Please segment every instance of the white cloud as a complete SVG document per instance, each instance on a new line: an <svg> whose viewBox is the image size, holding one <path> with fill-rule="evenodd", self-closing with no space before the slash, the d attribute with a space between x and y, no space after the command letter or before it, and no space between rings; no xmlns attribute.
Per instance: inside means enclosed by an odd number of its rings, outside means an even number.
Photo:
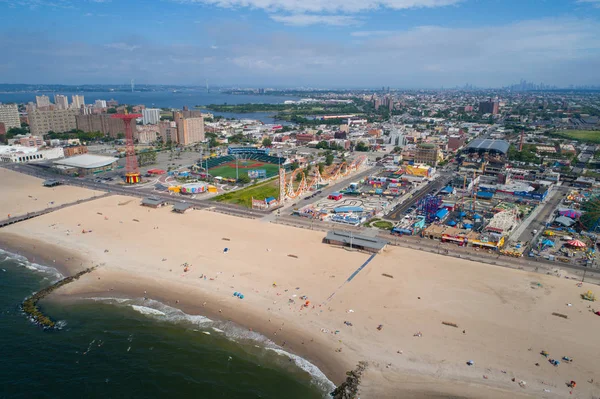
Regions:
<svg viewBox="0 0 600 399"><path fill-rule="evenodd" d="M365 37L378 36L389 35L395 33L394 31L384 30L379 30L377 31L356 31L351 33L351 36L358 37Z"/></svg>
<svg viewBox="0 0 600 399"><path fill-rule="evenodd" d="M196 44L166 43L149 38L133 37L101 45L68 38L59 41L44 35L19 32L0 32L0 53L12 54L2 68L2 78L9 82L30 82L33 76L40 83L113 83L116 76L144 77L148 83L198 84L208 77L217 84L252 84L334 86L362 86L431 87L462 85L467 82L481 86L499 86L525 79L548 84L597 84L600 67L600 23L592 20L560 18L524 21L512 24L461 28L450 28L438 26L423 26L401 31L364 31L352 36L355 40L333 36L314 37L286 32L267 33L262 29L234 21L207 22L204 34Z"/></svg>
<svg viewBox="0 0 600 399"><path fill-rule="evenodd" d="M111 43L103 45L107 48L119 50L129 51L133 51L138 49L142 47L138 45L130 45L126 43L120 42L116 43Z"/></svg>
<svg viewBox="0 0 600 399"><path fill-rule="evenodd" d="M322 15L300 14L295 14L291 15L270 15L270 18L277 22L283 23L287 25L296 26L304 26L320 24L325 25L340 26L355 25L361 23L358 19L352 16L342 15Z"/></svg>
<svg viewBox="0 0 600 399"><path fill-rule="evenodd" d="M394 9L429 8L440 7L457 4L464 0L170 0L172 1L184 4L207 4L225 8L247 7L251 8L262 9L269 11L285 11L293 13L319 13L328 12L332 13L336 12L355 13L368 10L383 8Z"/></svg>

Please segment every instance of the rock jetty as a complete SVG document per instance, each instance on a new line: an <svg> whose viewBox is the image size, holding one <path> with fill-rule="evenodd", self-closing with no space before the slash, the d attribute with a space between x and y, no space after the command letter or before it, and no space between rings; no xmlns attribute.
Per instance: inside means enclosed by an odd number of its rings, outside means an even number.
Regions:
<svg viewBox="0 0 600 399"><path fill-rule="evenodd" d="M35 323L46 329L56 328L56 323L47 316L41 312L37 305L38 301L40 300L55 290L71 282L79 279L83 275L91 272L97 267L91 267L71 276L67 277L46 288L41 290L25 300L22 304L21 308Z"/></svg>

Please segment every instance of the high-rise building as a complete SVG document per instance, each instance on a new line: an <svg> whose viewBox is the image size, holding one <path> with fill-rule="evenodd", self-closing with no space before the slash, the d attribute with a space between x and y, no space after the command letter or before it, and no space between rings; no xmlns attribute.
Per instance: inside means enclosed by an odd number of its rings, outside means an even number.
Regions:
<svg viewBox="0 0 600 399"><path fill-rule="evenodd" d="M68 101L68 97L63 95L55 95L54 100L55 106L56 104L57 109L68 109L69 102Z"/></svg>
<svg viewBox="0 0 600 399"><path fill-rule="evenodd" d="M16 104L0 104L0 122L4 124L7 131L11 128L17 128L21 127L19 117L18 108Z"/></svg>
<svg viewBox="0 0 600 399"><path fill-rule="evenodd" d="M184 118L199 118L204 116L200 110L189 110L184 109L181 113Z"/></svg>
<svg viewBox="0 0 600 399"><path fill-rule="evenodd" d="M177 112L175 115L175 121L177 125L177 140L178 144L184 145L188 145L196 143L203 141L205 137L204 130L204 121L202 117L198 118L184 118L181 113Z"/></svg>
<svg viewBox="0 0 600 399"><path fill-rule="evenodd" d="M84 104L85 106L84 96L82 95L73 95L72 98L72 108L75 109L80 109Z"/></svg>
<svg viewBox="0 0 600 399"><path fill-rule="evenodd" d="M159 133L161 138L164 143L170 142L175 143L177 142L177 124L173 121L160 121L159 124Z"/></svg>
<svg viewBox="0 0 600 399"><path fill-rule="evenodd" d="M122 119L113 118L108 114L86 114L82 115L76 115L76 121L77 129L87 132L100 132L111 137L116 138L121 134L125 134L124 125ZM130 123L133 132L136 130L136 122L134 118Z"/></svg>
<svg viewBox="0 0 600 399"><path fill-rule="evenodd" d="M144 125L151 124L157 124L160 120L160 109L152 108L142 109L143 123Z"/></svg>
<svg viewBox="0 0 600 399"><path fill-rule="evenodd" d="M439 148L436 144L428 143L422 143L417 145L417 147L414 158L414 164L426 164L432 166L437 166L439 160L440 154Z"/></svg>
<svg viewBox="0 0 600 399"><path fill-rule="evenodd" d="M490 100L488 101L484 101L479 103L479 112L485 114L492 114L494 115L498 114L499 110L499 102Z"/></svg>
<svg viewBox="0 0 600 399"><path fill-rule="evenodd" d="M95 100L94 107L97 108L107 108L107 104L105 100Z"/></svg>
<svg viewBox="0 0 600 399"><path fill-rule="evenodd" d="M79 111L74 109L66 110L50 110L46 111L40 110L35 111L29 115L30 129L31 134L34 135L41 136L51 131L62 133L76 128L76 115L78 115Z"/></svg>
<svg viewBox="0 0 600 399"><path fill-rule="evenodd" d="M45 95L40 95L42 96L36 96L36 103L38 108L46 108L50 106L50 102L49 97Z"/></svg>
<svg viewBox="0 0 600 399"><path fill-rule="evenodd" d="M397 129L393 129L390 133L389 138L390 140L390 144L396 146L403 148L406 144L406 138L403 133L403 132Z"/></svg>

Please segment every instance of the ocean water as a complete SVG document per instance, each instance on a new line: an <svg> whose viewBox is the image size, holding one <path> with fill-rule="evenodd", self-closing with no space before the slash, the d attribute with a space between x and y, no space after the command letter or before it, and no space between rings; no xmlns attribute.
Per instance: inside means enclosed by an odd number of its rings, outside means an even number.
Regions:
<svg viewBox="0 0 600 399"><path fill-rule="evenodd" d="M326 398L334 385L312 364L279 348L265 338L227 322L216 322L201 316L191 316L155 301L138 299L92 298L74 302L43 300L40 304L43 310L62 326L59 330L45 331L26 318L18 307L24 298L62 277L53 269L30 263L23 258L0 250L0 387L0 398L170 398L282 398L297 399Z"/></svg>
<svg viewBox="0 0 600 399"><path fill-rule="evenodd" d="M60 94L67 95L71 103L71 96L75 94L84 95L86 103L90 104L98 99L107 101L113 99L122 104L143 104L150 107L182 109L185 105L192 109L197 105L222 104L267 103L282 103L287 100L297 100L297 97L261 95L235 95L216 92L208 92L200 90L188 90L179 92L160 91L152 92L91 92L75 93L71 92L49 93L20 92L16 93L0 93L0 103L26 103L31 101L35 102L35 96L43 94L49 96L52 103L54 94ZM249 114L223 113L207 111L227 118L246 119L256 119L266 123L279 123L272 118L273 113L255 113Z"/></svg>

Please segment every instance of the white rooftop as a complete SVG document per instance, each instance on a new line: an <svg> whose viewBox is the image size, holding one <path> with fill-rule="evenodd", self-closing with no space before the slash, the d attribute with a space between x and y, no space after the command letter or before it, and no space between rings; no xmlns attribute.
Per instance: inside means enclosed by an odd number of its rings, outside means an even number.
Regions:
<svg viewBox="0 0 600 399"><path fill-rule="evenodd" d="M117 161L119 159L114 157L104 156L89 154L84 154L71 157L54 162L55 164L79 168L87 168L89 169L107 166Z"/></svg>
<svg viewBox="0 0 600 399"><path fill-rule="evenodd" d="M36 147L16 146L12 146L0 145L0 154L22 153L28 154L37 152L38 151Z"/></svg>

